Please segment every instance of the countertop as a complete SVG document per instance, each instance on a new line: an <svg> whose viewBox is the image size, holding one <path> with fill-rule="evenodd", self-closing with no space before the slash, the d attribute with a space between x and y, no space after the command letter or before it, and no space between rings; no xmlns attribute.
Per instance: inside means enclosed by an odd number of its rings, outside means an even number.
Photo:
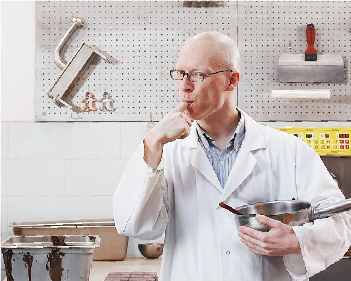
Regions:
<svg viewBox="0 0 351 281"><path fill-rule="evenodd" d="M104 281L107 276L109 272L155 272L159 275L160 270L161 258L153 259L147 259L142 257L138 258L127 257L122 261L93 261L92 272L91 270L89 281ZM7 281L6 276L3 281Z"/></svg>

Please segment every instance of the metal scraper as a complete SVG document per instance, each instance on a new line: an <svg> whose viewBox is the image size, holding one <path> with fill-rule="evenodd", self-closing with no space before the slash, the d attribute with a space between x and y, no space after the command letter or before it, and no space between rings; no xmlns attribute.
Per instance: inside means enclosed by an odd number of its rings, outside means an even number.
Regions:
<svg viewBox="0 0 351 281"><path fill-rule="evenodd" d="M342 56L337 54L318 54L318 60L317 57L317 51L314 47L315 33L315 29L313 24L309 24L306 29L306 34L308 46L304 54L284 54L279 56L277 74L277 82L311 83L315 82L322 83L343 83L345 79L344 64L344 60Z"/></svg>

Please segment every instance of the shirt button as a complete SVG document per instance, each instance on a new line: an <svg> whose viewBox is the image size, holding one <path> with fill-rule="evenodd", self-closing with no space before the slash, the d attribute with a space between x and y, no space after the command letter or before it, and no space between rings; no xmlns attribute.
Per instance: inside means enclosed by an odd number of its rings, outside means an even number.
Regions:
<svg viewBox="0 0 351 281"><path fill-rule="evenodd" d="M224 161L221 161L221 165L224 166Z"/></svg>
<svg viewBox="0 0 351 281"><path fill-rule="evenodd" d="M229 255L230 255L230 251L226 251L226 254Z"/></svg>

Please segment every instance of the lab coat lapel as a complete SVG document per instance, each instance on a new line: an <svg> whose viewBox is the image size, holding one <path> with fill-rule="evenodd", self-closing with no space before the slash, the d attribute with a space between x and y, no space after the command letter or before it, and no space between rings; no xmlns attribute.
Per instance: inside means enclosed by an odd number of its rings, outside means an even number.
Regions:
<svg viewBox="0 0 351 281"><path fill-rule="evenodd" d="M224 191L223 190L210 162L208 159L206 154L198 141L198 137L196 129L197 124L194 122L189 136L183 141L183 147L193 149L193 152L191 160L191 165L200 173L196 173L196 177L201 175L207 179L211 184L221 192ZM202 182L197 177L197 182Z"/></svg>
<svg viewBox="0 0 351 281"><path fill-rule="evenodd" d="M196 149L194 152L191 163L194 167L196 169L214 186L221 192L224 190L221 186L216 174L209 160L208 159L206 154L200 144L198 144ZM197 180L197 182L201 182L199 181Z"/></svg>
<svg viewBox="0 0 351 281"><path fill-rule="evenodd" d="M227 181L222 194L222 201L225 201L236 188L240 186L240 185L252 172L255 166L257 161L256 159L250 150L248 143L244 141L240 150L237 157Z"/></svg>
<svg viewBox="0 0 351 281"><path fill-rule="evenodd" d="M249 176L252 173L257 161L255 157L254 152L259 149L264 149L266 146L266 142L258 124L249 116L245 112L241 111L244 115L245 125L245 137L239 152L236 160L234 164L223 191L221 200L224 201L229 197L231 193L241 185Z"/></svg>

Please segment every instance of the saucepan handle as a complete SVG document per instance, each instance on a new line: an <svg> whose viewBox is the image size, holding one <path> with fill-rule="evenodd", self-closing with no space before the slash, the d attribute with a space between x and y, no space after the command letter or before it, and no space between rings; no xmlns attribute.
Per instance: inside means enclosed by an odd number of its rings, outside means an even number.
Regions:
<svg viewBox="0 0 351 281"><path fill-rule="evenodd" d="M350 210L351 210L351 198L336 203L324 208L316 210L317 209L313 209L312 212L312 216L311 220L328 217L333 214L344 212Z"/></svg>

